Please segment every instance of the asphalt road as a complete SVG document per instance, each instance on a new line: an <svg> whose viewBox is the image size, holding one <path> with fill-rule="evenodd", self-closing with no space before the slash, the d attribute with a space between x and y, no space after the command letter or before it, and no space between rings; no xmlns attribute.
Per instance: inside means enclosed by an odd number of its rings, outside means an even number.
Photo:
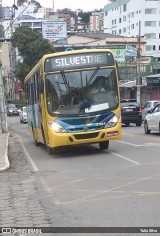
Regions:
<svg viewBox="0 0 160 236"><path fill-rule="evenodd" d="M18 117L8 117L8 126L17 134L20 140L31 166L35 172L39 181L39 194L45 196L44 208L54 223L54 226L96 226L100 227L104 226L109 227L160 227L160 136L157 132L149 135L144 134L143 126L138 128L134 125L122 128L122 141L111 141L108 151L101 151L97 145L91 145L68 148L63 149L58 155L49 156L44 146L36 147L34 144L32 138L28 132L26 124L21 124Z"/></svg>

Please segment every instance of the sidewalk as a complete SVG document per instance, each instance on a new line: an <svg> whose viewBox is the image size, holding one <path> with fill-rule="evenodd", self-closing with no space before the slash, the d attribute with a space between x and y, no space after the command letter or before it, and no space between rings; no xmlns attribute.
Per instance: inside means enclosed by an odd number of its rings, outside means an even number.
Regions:
<svg viewBox="0 0 160 236"><path fill-rule="evenodd" d="M0 171L4 171L8 169L9 169L10 165L8 158L8 143L9 135L11 134L7 133L2 133L1 126L0 129Z"/></svg>
<svg viewBox="0 0 160 236"><path fill-rule="evenodd" d="M6 234L6 236L16 235L14 236L27 235L21 231L16 231L15 228L19 227L20 229L29 227L34 228L52 227L55 223L55 220L60 220L56 216L54 204L50 201L49 194L45 188L42 177L39 173L34 172L29 162L27 157L24 152L23 148L18 137L14 132L14 130L10 129L9 134L4 134L0 133L0 160L4 159L3 165L0 170L10 168L6 171L1 171L0 174L0 227L9 228L9 231L12 227L14 229L13 233ZM27 234L30 235L45 235L50 236L54 234L38 234ZM9 160L10 165L8 167L6 160ZM9 144L8 153L7 152L7 144ZM0 235L2 235L1 228L0 229ZM2 152L6 154L2 156Z"/></svg>

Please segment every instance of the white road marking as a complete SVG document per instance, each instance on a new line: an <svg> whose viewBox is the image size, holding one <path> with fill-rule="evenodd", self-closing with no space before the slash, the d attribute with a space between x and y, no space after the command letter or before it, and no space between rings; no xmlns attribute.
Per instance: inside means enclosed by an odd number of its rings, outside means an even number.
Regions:
<svg viewBox="0 0 160 236"><path fill-rule="evenodd" d="M40 171L39 170L38 168L29 154L24 145L22 139L21 141L20 137L18 137L22 146L25 153L32 166L33 170L36 172Z"/></svg>
<svg viewBox="0 0 160 236"><path fill-rule="evenodd" d="M133 163L137 165L142 165L140 163L126 157L117 153L111 152L110 151L108 152L123 159Z"/></svg>
<svg viewBox="0 0 160 236"><path fill-rule="evenodd" d="M118 142L132 146L137 147L142 147L146 146L144 147L149 146L159 146L160 148L160 144L158 143L147 143L139 144L135 144L131 143L118 140L114 140L117 142Z"/></svg>

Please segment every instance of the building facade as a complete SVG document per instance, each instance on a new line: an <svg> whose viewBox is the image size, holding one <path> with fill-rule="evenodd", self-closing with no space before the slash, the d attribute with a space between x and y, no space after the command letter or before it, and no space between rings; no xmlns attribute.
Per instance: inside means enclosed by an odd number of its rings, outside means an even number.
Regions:
<svg viewBox="0 0 160 236"><path fill-rule="evenodd" d="M103 29L103 12L99 12L95 11L97 12L94 11L90 17L90 31L102 31Z"/></svg>
<svg viewBox="0 0 160 236"><path fill-rule="evenodd" d="M135 37L144 36L146 37L146 56L154 56L156 62L160 62L160 19L159 21L160 15L160 0L117 0L109 5L104 6L104 32L106 33L119 34L123 36Z"/></svg>

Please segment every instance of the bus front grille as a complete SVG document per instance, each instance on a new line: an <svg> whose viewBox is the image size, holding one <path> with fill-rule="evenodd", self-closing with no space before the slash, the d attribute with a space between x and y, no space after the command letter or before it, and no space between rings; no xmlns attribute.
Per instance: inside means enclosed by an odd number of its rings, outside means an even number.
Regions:
<svg viewBox="0 0 160 236"><path fill-rule="evenodd" d="M82 134L80 134L74 135L75 139L79 140L84 139L86 139L97 138L99 134L99 132L94 133Z"/></svg>

